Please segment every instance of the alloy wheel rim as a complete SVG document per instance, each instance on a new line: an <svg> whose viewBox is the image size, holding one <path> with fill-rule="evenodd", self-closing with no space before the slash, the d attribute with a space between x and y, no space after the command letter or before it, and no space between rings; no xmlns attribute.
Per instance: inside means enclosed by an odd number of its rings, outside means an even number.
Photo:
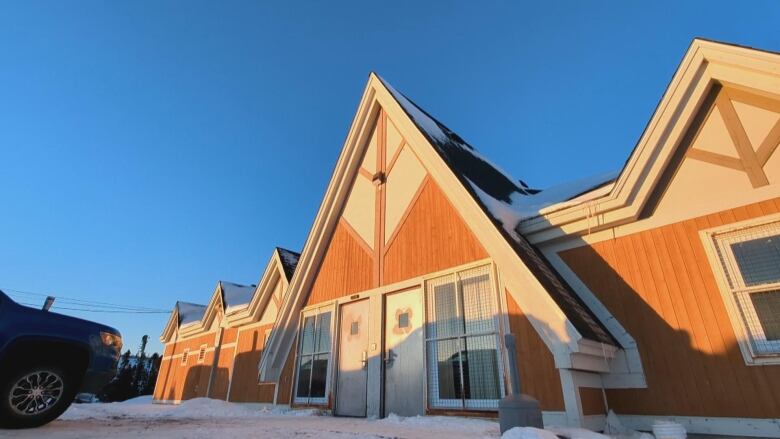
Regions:
<svg viewBox="0 0 780 439"><path fill-rule="evenodd" d="M48 410L58 402L62 396L64 388L64 383L61 377L52 371L40 370L28 374L20 378L12 387L8 398L12 410L18 414L26 416L36 415L44 412Z"/></svg>

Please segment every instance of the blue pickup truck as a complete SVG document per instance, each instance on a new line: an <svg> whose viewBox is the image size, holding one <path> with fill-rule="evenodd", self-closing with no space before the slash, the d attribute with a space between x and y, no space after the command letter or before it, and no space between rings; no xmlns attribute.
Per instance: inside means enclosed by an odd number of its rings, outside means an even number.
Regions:
<svg viewBox="0 0 780 439"><path fill-rule="evenodd" d="M114 377L122 345L121 334L115 329L101 324L17 304L0 290L0 428L28 428L43 425L55 419L65 411L79 392L95 393Z"/></svg>

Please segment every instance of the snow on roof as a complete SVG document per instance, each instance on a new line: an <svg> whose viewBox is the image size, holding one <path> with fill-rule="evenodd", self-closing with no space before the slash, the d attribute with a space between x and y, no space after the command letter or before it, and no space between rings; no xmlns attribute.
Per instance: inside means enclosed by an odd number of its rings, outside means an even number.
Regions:
<svg viewBox="0 0 780 439"><path fill-rule="evenodd" d="M192 323L202 320L206 310L206 306L204 305L189 303L190 302L176 301L176 308L179 320L179 326L183 326Z"/></svg>
<svg viewBox="0 0 780 439"><path fill-rule="evenodd" d="M455 133L419 107L384 80L379 78L405 111L457 175L465 177L492 197L509 203L512 194L531 195L538 192L513 177L491 162Z"/></svg>
<svg viewBox="0 0 780 439"><path fill-rule="evenodd" d="M225 281L220 281L222 292L222 297L225 307L225 312L228 313L239 308L243 308L250 303L254 295L256 289L256 285L243 285Z"/></svg>
<svg viewBox="0 0 780 439"><path fill-rule="evenodd" d="M300 257L300 253L299 253L279 247L277 247L286 277L287 277L288 281L291 279L297 265L298 261Z"/></svg>
<svg viewBox="0 0 780 439"><path fill-rule="evenodd" d="M469 192L474 196L485 212L500 228L508 242L583 336L598 341L613 345L617 344L582 301L564 281L539 251L528 242L516 229L522 219L538 215L540 210L555 204L571 200L614 179L614 175L603 175L593 179L586 179L542 191L531 189L523 182L515 179L485 158L459 136L400 93L380 77L381 81Z"/></svg>
<svg viewBox="0 0 780 439"><path fill-rule="evenodd" d="M521 218L526 219L550 211L578 204L608 194L619 174L619 170L586 177L554 186L540 191L521 200L516 206Z"/></svg>

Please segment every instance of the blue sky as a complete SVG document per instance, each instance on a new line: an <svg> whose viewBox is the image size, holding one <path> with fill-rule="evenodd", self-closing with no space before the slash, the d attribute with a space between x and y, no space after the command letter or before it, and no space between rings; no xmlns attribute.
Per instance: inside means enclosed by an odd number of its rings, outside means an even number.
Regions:
<svg viewBox="0 0 780 439"><path fill-rule="evenodd" d="M111 2L13 2L0 6L0 287L91 300L168 309L179 299L206 303L219 279L255 284L275 244L297 250L302 248L370 70L377 72L509 172L537 187L622 167L692 38L698 36L780 51L780 3L774 2L544 2L238 2L157 1ZM123 332L127 346L135 350L142 334L150 334L154 350L167 314L102 314L71 312L116 326Z"/></svg>

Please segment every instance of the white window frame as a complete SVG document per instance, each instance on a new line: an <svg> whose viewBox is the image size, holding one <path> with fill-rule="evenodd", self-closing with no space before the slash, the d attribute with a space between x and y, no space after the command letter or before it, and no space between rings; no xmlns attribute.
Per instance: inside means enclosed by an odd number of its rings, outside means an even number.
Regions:
<svg viewBox="0 0 780 439"><path fill-rule="evenodd" d="M185 366L187 365L189 350L191 349L187 348L183 350L181 360L180 366Z"/></svg>
<svg viewBox="0 0 780 439"><path fill-rule="evenodd" d="M203 364L205 361L207 346L207 344L202 344L199 349L197 360L198 365L199 364Z"/></svg>
<svg viewBox="0 0 780 439"><path fill-rule="evenodd" d="M298 333L298 342L296 348L296 355L294 373L295 384L293 388L293 403L305 405L327 405L329 400L329 395L331 384L331 377L333 369L333 355L335 343L335 307L330 305L302 311L301 316ZM329 351L315 351L305 356L311 356L313 360L317 355L328 354L328 361L325 378L325 389L323 397L298 397L298 381L302 346L305 321L307 317L315 316L315 326L319 315L326 313L330 313L329 332L330 330L330 342ZM315 341L315 350L316 348L316 339ZM312 372L313 370L313 361L312 363ZM310 372L310 381L312 375Z"/></svg>
<svg viewBox="0 0 780 439"><path fill-rule="evenodd" d="M424 369L426 383L425 394L428 408L434 410L460 410L493 411L497 410L499 401L506 393L504 379L504 352L502 340L503 325L500 317L502 313L502 302L498 291L495 271L492 264L488 264L458 269L426 279L423 286L425 313L425 322ZM498 368L499 398L494 400L466 399L442 399L431 395L427 384L438 379L438 368L435 373L430 373L428 362L428 343L451 339L461 341L468 338L489 336L494 335L496 339L496 363ZM436 311L429 310L429 284L444 278L452 278L456 286L456 300L461 311L463 306L460 302L463 279L484 275L488 275L488 284L494 297L494 331L479 333L462 334L457 336L439 337L431 338L428 332L429 316ZM462 278L461 275L483 269L486 272Z"/></svg>
<svg viewBox="0 0 780 439"><path fill-rule="evenodd" d="M754 286L746 287L730 245L766 236L780 236L780 214L774 214L701 231L700 235L726 307L745 362L749 365L763 365L780 364L780 341L767 341L760 324L751 327L743 316L744 311L752 321L759 321L752 302L749 297L750 294L780 289L780 282L770 283ZM754 341L770 346L771 351L758 351Z"/></svg>

